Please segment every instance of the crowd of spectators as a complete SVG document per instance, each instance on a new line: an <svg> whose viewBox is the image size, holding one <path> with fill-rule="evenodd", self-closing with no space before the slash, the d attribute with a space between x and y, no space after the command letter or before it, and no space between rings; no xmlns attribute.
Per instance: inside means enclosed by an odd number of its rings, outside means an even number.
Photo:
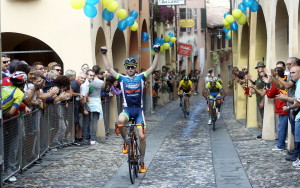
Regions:
<svg viewBox="0 0 300 188"><path fill-rule="evenodd" d="M276 151L283 151L287 149L286 144L288 126L288 122L290 123L293 136L294 136L294 151L288 151L289 156L285 158L288 161L293 161L292 165L296 168L300 168L300 159L299 161L300 153L300 112L299 114L300 106L300 60L295 57L291 57L286 60L286 63L282 61L278 61L274 67L267 69L263 61L258 62L255 68L257 71L257 75L250 75L247 67L243 67L242 72L235 66L232 71L232 78L243 87L247 96L250 97L255 94L258 112L259 122L263 130L263 120L265 112L264 110L265 106L265 101L267 98L274 101L274 111L277 116L276 126L277 128L277 145L271 150ZM263 135L258 135L257 138L261 139Z"/></svg>
<svg viewBox="0 0 300 188"><path fill-rule="evenodd" d="M52 105L58 104L56 114L59 121L59 127L52 141L56 145L63 145L65 140L67 123L64 120L64 113L70 102L74 103L75 145L83 145L96 144L95 138L97 129L97 123L99 119L103 117L103 113L101 104L101 100L106 100L110 97L122 94L118 81L116 80L106 72L101 71L101 69L97 64L90 69L87 64L83 64L81 68L81 72L77 73L73 70L66 70L63 76L63 68L61 64L55 62L51 62L46 66L41 62L35 62L30 65L23 61L16 59L11 60L8 55L2 54L2 93L2 104L3 116L6 120L20 114L30 114L37 109L42 110Z"/></svg>

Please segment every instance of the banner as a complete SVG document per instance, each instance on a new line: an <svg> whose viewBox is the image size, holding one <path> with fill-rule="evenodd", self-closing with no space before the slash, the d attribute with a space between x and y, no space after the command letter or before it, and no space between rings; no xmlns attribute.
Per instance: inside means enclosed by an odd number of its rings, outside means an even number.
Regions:
<svg viewBox="0 0 300 188"><path fill-rule="evenodd" d="M158 5L185 5L185 3L186 5L185 0L158 0Z"/></svg>
<svg viewBox="0 0 300 188"><path fill-rule="evenodd" d="M179 21L179 27L183 28L190 27L194 27L195 23L196 22L192 19L182 19L180 20Z"/></svg>
<svg viewBox="0 0 300 188"><path fill-rule="evenodd" d="M192 49L192 45L188 44L180 43L178 43L178 51L177 53L181 55L187 56L191 56Z"/></svg>

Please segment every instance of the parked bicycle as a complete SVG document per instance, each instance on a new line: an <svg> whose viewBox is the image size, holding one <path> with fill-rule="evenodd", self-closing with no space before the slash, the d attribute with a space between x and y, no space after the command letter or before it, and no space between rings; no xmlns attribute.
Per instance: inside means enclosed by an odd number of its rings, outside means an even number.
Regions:
<svg viewBox="0 0 300 188"><path fill-rule="evenodd" d="M116 134L118 137L119 133L118 128L121 127L126 127L127 129L128 138L127 142L128 146L128 158L129 174L131 182L133 185L135 183L135 179L138 177L139 169L139 157L140 159L139 145L138 138L135 127L137 127L141 126L144 132L144 123L140 124L135 124L135 121L132 117L131 122L124 125L118 125L116 122L115 129Z"/></svg>

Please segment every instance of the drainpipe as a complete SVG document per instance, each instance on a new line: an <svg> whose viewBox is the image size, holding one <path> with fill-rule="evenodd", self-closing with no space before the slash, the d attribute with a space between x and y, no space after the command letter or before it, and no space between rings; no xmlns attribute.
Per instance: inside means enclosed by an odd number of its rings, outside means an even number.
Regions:
<svg viewBox="0 0 300 188"><path fill-rule="evenodd" d="M2 92L0 92L0 187L3 187L3 183L2 185L3 179L3 175L2 177L4 167L3 166L4 158L3 153L4 155L3 145L4 147L3 140L3 126L2 109ZM1 25L1 21L0 24L0 53L2 57L2 43ZM0 79L2 80L2 59L1 57L0 63L1 61L0 72L1 72ZM0 87L2 90L2 81L0 83ZM0 2L0 11L1 9L1 0ZM0 21L1 19L1 13L0 15Z"/></svg>

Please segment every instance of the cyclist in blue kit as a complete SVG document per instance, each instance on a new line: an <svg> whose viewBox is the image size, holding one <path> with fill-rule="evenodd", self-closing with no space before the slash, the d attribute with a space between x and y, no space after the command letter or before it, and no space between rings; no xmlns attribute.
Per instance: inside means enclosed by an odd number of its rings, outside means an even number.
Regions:
<svg viewBox="0 0 300 188"><path fill-rule="evenodd" d="M160 48L160 45L154 45L154 50L156 53L152 64L150 68L146 71L140 74L136 74L136 69L138 64L136 60L132 58L128 58L124 61L124 65L126 69L127 74L128 75L124 76L116 72L109 63L106 55L107 51L107 47L101 47L101 52L103 55L103 61L106 68L112 75L114 77L118 80L121 86L122 94L124 101L123 106L124 104L124 110L120 114L118 118L118 124L125 124L132 118L134 118L136 124L140 124L145 121L143 111L142 109L143 105L142 99L144 87L144 81L146 81L147 76L151 74L156 68L158 64L158 60ZM142 127L137 127L140 145L140 162L139 160L140 168L140 173L146 173L146 167L144 161L146 145L146 138L143 131ZM126 128L124 127L119 128L122 137L124 141L124 144L122 150L123 154L128 153L128 146L126 142L127 141ZM144 125L144 129L146 128Z"/></svg>

